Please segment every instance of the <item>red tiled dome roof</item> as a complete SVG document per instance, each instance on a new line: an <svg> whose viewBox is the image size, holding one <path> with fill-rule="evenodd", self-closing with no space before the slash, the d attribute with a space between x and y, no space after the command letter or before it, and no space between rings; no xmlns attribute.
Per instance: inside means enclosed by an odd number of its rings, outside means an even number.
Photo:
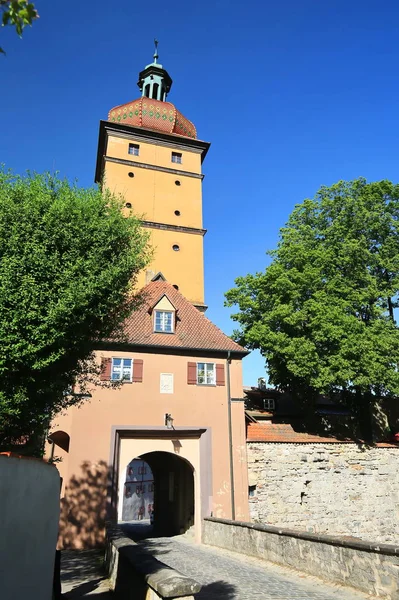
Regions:
<svg viewBox="0 0 399 600"><path fill-rule="evenodd" d="M142 97L128 103L112 108L109 113L108 120L114 122L151 129L165 133L170 133L192 138L197 138L195 125L183 116L171 102L164 102L146 97Z"/></svg>

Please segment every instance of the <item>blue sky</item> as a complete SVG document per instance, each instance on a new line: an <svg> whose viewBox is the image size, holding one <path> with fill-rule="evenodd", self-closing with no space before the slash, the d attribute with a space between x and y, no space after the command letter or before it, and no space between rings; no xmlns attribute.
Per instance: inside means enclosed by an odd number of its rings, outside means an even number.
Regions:
<svg viewBox="0 0 399 600"><path fill-rule="evenodd" d="M7 50L7 57L0 57L1 93L0 161L17 172L55 170L87 187L93 183L99 119L105 119L110 108L138 97L137 72L151 61L154 36L160 40L160 60L175 81L169 98L196 126L200 138L213 143L204 165L204 226L209 230L205 238L205 263L207 315L228 334L235 328L224 305L224 292L233 286L235 277L264 269L267 263L266 250L276 246L278 234L296 203L313 196L321 185L363 176L370 180L387 178L398 182L399 5L396 1L322 0L239 1L213 0L139 3L123 0L113 3L102 0L73 3L36 0L40 18L21 40L9 30L0 30L0 44ZM264 375L264 362L256 352L244 360L244 384L254 385L258 377Z"/></svg>

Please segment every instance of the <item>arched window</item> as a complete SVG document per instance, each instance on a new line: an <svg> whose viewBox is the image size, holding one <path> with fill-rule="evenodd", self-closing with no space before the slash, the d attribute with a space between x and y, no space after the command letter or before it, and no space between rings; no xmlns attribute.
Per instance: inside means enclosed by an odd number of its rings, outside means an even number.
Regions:
<svg viewBox="0 0 399 600"><path fill-rule="evenodd" d="M158 99L158 93L159 85L158 83L154 83L153 86L153 93L152 95L153 99Z"/></svg>

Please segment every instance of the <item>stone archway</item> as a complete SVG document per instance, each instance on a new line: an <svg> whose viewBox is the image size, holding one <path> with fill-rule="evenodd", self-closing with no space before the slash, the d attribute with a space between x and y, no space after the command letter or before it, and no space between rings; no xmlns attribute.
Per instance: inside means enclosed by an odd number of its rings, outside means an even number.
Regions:
<svg viewBox="0 0 399 600"><path fill-rule="evenodd" d="M114 477L110 485L109 510L110 519L122 521L123 503L127 467L132 460L139 457L148 463L154 476L154 523L158 535L174 535L184 532L194 523L194 536L197 541L201 542L201 519L209 515L212 500L211 438L208 430L198 428L154 429L150 428L132 429L115 429L115 437L112 444L114 451L112 460Z"/></svg>
<svg viewBox="0 0 399 600"><path fill-rule="evenodd" d="M194 523L195 506L194 497L194 470L191 464L185 459L167 452L159 451L153 451L140 456L150 467L154 476L154 530L158 535L171 536L181 534L188 530Z"/></svg>

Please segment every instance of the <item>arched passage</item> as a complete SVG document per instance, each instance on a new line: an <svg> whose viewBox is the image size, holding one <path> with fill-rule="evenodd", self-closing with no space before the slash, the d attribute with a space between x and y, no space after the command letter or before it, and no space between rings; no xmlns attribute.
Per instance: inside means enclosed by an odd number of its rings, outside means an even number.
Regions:
<svg viewBox="0 0 399 600"><path fill-rule="evenodd" d="M138 468L144 469L148 465L147 475L151 474L153 478L153 494L152 509L153 516L152 520L155 533L162 536L171 536L183 533L194 524L194 470L191 464L185 459L168 452L160 451L155 451L143 454L137 457L129 463L127 474L131 468L131 479L139 479ZM143 484L129 481L127 476L124 486L130 488L128 494L132 493L131 499L123 500L122 519L127 520L128 511L126 509L127 504L144 504L144 511L146 502L152 500L142 496L140 500L133 486ZM135 511L134 520L138 519Z"/></svg>
<svg viewBox="0 0 399 600"><path fill-rule="evenodd" d="M171 453L160 451L156 451L145 454L140 457L149 464L154 476L154 529L160 535L177 535L184 532L194 524L194 477L193 468L188 461Z"/></svg>

